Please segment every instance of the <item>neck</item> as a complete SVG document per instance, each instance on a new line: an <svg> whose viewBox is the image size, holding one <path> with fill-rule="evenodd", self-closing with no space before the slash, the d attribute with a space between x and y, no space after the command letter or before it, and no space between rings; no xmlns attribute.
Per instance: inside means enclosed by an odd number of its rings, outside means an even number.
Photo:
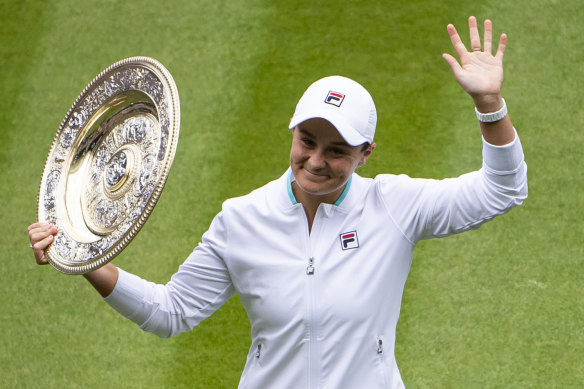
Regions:
<svg viewBox="0 0 584 389"><path fill-rule="evenodd" d="M303 205L308 221L309 231L311 231L312 225L318 208L321 203L330 204L334 204L339 199L345 188L346 184L337 190L328 194L322 195L314 195L306 192L300 188L298 184L295 181L291 183L292 191L297 202Z"/></svg>

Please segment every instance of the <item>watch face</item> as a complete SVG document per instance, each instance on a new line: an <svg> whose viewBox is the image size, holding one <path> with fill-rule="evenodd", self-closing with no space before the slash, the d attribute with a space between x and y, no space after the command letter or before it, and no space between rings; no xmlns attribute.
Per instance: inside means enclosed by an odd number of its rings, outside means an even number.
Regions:
<svg viewBox="0 0 584 389"><path fill-rule="evenodd" d="M115 63L102 72L84 89L66 115L52 143L45 165L39 189L37 209L38 220L55 224L59 231L54 242L47 251L50 263L61 272L74 274L88 272L109 263L124 248L140 230L155 206L167 179L177 146L180 122L180 106L178 92L172 76L158 61L147 57L131 57Z"/></svg>

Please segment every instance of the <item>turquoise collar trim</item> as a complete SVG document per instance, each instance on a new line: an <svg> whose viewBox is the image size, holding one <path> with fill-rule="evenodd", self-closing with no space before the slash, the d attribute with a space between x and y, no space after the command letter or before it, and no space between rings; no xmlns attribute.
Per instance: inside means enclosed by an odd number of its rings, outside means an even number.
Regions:
<svg viewBox="0 0 584 389"><path fill-rule="evenodd" d="M347 182L343 191L341 195L334 204L335 206L339 206L343 200L344 200L348 193L351 185L352 179L352 175Z"/></svg>
<svg viewBox="0 0 584 389"><path fill-rule="evenodd" d="M293 205L299 204L298 203L293 193L291 184L292 182L292 171L290 168L287 181L287 189L289 197Z"/></svg>
<svg viewBox="0 0 584 389"><path fill-rule="evenodd" d="M292 188L292 171L290 168L287 181L287 190L291 203L294 205L298 204L298 203L293 193ZM352 181L352 175L347 182L343 191L339 198L336 201L333 205L338 206L340 205L347 195L349 191Z"/></svg>

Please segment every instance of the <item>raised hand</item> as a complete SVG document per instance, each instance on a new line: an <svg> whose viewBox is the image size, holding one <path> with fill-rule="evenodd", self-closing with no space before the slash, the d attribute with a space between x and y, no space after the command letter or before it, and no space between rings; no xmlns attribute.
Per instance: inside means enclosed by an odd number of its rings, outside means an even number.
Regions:
<svg viewBox="0 0 584 389"><path fill-rule="evenodd" d="M476 18L472 16L468 19L470 38L470 52L465 46L453 25L449 24L447 28L453 46L459 59L460 63L450 54L444 53L443 57L449 65L457 81L461 86L475 101L476 105L495 106L500 104L501 87L503 80L503 58L507 42L507 34L501 34L496 54L492 55L492 22L487 19L484 23L484 36L482 49Z"/></svg>

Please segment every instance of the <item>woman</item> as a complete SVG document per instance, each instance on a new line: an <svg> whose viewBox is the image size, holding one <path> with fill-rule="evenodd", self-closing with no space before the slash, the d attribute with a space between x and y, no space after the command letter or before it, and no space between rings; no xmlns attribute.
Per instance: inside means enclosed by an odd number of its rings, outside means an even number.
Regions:
<svg viewBox="0 0 584 389"><path fill-rule="evenodd" d="M483 138L483 168L454 179L438 180L413 179L406 176L380 175L373 179L360 177L354 171L366 162L375 149L376 108L369 93L355 81L339 76L326 77L312 84L300 99L290 125L292 140L289 169L282 177L243 197L227 200L196 248L166 285L155 285L110 264L84 275L112 307L147 331L166 337L190 330L220 307L233 293L238 293L252 324L252 343L239 388L401 388L403 384L394 356L395 333L403 290L416 243L422 239L445 236L472 229L522 203L527 196L526 167L521 146L500 93L503 76L502 62L507 40L503 33L495 56L491 55L492 23L485 20L482 51L476 19L472 16L469 20L471 51L467 51L452 24L446 27L461 64L448 54L443 54L459 84L473 99ZM37 264L47 264L45 251L58 231L53 225L35 223L28 228Z"/></svg>

